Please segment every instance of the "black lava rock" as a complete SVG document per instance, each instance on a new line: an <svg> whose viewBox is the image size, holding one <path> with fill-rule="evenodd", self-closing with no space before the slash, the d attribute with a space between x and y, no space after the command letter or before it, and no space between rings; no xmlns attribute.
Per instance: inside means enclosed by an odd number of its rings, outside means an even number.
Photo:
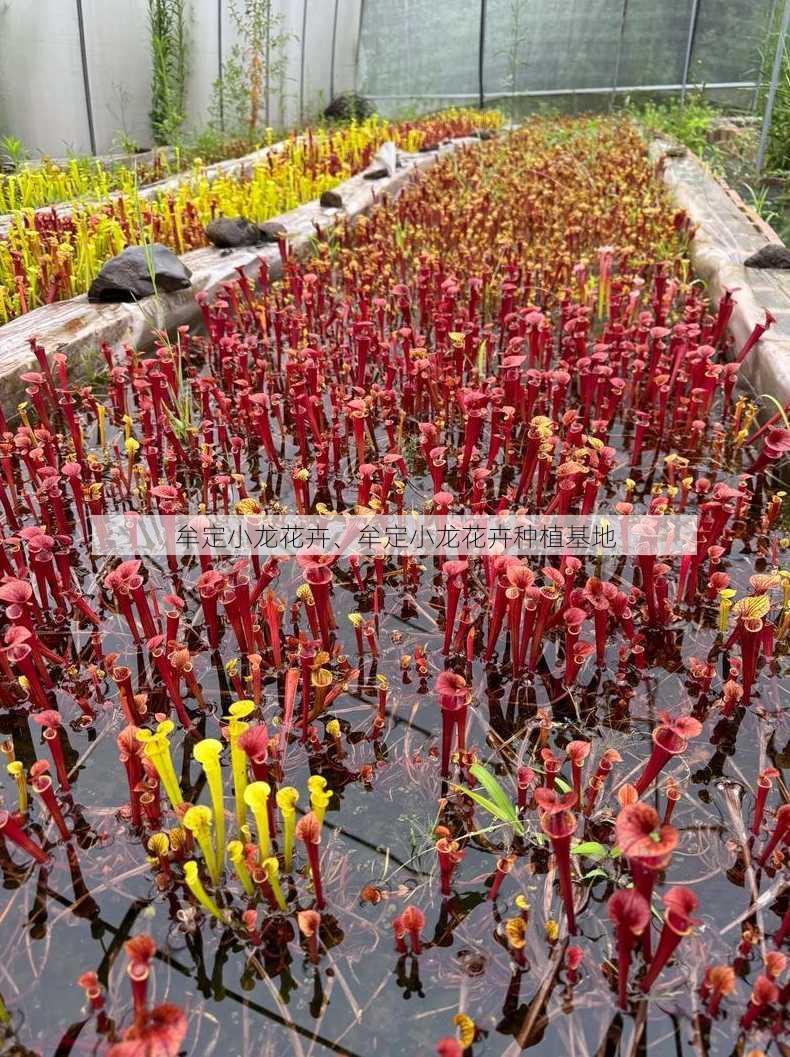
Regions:
<svg viewBox="0 0 790 1057"><path fill-rule="evenodd" d="M427 153L437 151L439 150L439 143L429 143L425 144L419 148L419 153Z"/></svg>
<svg viewBox="0 0 790 1057"><path fill-rule="evenodd" d="M368 170L363 173L363 178L370 181L382 179L390 176L389 172L386 167L377 168Z"/></svg>
<svg viewBox="0 0 790 1057"><path fill-rule="evenodd" d="M490 129L478 129L474 134L479 140L484 141L488 141L494 139L496 135L496 132Z"/></svg>
<svg viewBox="0 0 790 1057"><path fill-rule="evenodd" d="M338 192L331 190L326 190L321 194L320 201L321 208L335 208L339 209L343 208L343 200L341 196Z"/></svg>
<svg viewBox="0 0 790 1057"><path fill-rule="evenodd" d="M279 238L287 236L287 230L284 225L276 221L268 221L258 226L262 239L267 242L277 242Z"/></svg>
<svg viewBox="0 0 790 1057"><path fill-rule="evenodd" d="M760 249L744 261L745 267L790 270L790 250L782 244L770 243Z"/></svg>
<svg viewBox="0 0 790 1057"><path fill-rule="evenodd" d="M365 97L354 92L347 92L336 96L324 110L324 116L334 121L355 120L361 120L371 116L374 112L374 107L370 100Z"/></svg>
<svg viewBox="0 0 790 1057"><path fill-rule="evenodd" d="M205 229L206 236L210 242L219 248L225 249L258 244L262 238L260 227L243 217L239 216L234 218L220 217L210 222Z"/></svg>
<svg viewBox="0 0 790 1057"><path fill-rule="evenodd" d="M191 272L186 266L172 251L162 244L153 244L148 246L131 246L107 262L91 285L88 294L88 300L93 303L114 303L131 302L158 293L189 289Z"/></svg>

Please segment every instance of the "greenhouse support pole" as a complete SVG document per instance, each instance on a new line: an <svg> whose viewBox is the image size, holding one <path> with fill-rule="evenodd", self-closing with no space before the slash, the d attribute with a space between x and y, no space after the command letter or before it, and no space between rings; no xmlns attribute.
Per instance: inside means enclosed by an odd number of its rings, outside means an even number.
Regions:
<svg viewBox="0 0 790 1057"><path fill-rule="evenodd" d="M299 122L301 126L304 122L305 71L305 41L307 29L308 0L303 0L301 36L300 75L299 100Z"/></svg>
<svg viewBox="0 0 790 1057"><path fill-rule="evenodd" d="M96 155L97 149L92 104L86 45L84 20L82 0L76 0L76 7L80 48L83 84L91 154Z"/></svg>
<svg viewBox="0 0 790 1057"><path fill-rule="evenodd" d="M761 55L760 70L754 90L751 110L756 113L763 80L763 75L765 67L765 57ZM773 28L775 20L779 0L771 0L770 14L767 23L769 27Z"/></svg>
<svg viewBox="0 0 790 1057"><path fill-rule="evenodd" d="M774 59L771 81L764 111L756 168L759 174L762 170L764 165L773 112L785 49L785 42L790 20L790 0L785 0L785 2Z"/></svg>
<svg viewBox="0 0 790 1057"><path fill-rule="evenodd" d="M355 44L355 54L354 61L353 82L354 92L357 93L359 88L359 65L361 42L365 11L365 0L360 0L358 25L357 30L357 36Z"/></svg>
<svg viewBox="0 0 790 1057"><path fill-rule="evenodd" d="M338 16L339 0L334 0L331 53L330 68L330 83L329 102L331 103L335 96L335 60Z"/></svg>
<svg viewBox="0 0 790 1057"><path fill-rule="evenodd" d="M225 128L224 111L223 61L222 7L222 0L217 0L217 60L218 64L217 71L218 96L220 128L223 133Z"/></svg>
<svg viewBox="0 0 790 1057"><path fill-rule="evenodd" d="M479 100L479 109L483 110L485 102L484 73L485 33L487 6L487 0L480 0L479 52L478 55L478 78Z"/></svg>
<svg viewBox="0 0 790 1057"><path fill-rule="evenodd" d="M698 20L699 4L699 0L693 0L692 5L683 70L681 94L681 102L685 101L688 84L691 60L693 52Z"/></svg>
<svg viewBox="0 0 790 1057"><path fill-rule="evenodd" d="M613 112L618 87L621 64L622 54L628 7L628 0L623 0L622 10L616 57L611 97L609 108L610 112Z"/></svg>

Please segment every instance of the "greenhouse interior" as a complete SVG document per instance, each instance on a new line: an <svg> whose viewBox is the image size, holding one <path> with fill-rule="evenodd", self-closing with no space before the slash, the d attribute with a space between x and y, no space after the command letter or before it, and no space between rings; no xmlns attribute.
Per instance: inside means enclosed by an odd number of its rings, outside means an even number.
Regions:
<svg viewBox="0 0 790 1057"><path fill-rule="evenodd" d="M0 0L0 1055L14 1057L785 1057L790 1055L790 730L787 680L790 614L790 0Z"/></svg>

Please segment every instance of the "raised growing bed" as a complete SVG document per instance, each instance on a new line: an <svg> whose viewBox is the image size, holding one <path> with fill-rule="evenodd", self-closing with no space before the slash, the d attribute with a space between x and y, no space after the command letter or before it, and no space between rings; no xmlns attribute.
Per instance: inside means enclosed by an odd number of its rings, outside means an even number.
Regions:
<svg viewBox="0 0 790 1057"><path fill-rule="evenodd" d="M68 357L43 358L20 418L5 424L0 495L7 527L0 549L0 724L12 770L5 785L0 862L8 895L0 915L0 1040L15 1054L175 1057L180 1053L419 1054L728 1056L780 1052L787 1026L787 724L782 681L790 620L777 468L790 442L790 430L759 430L731 360L744 352L689 270L689 220L669 200L636 130L625 122L552 120L441 157L415 182L319 242L311 260L288 259L282 280L227 284L203 305L203 331L111 352L111 371L92 384L70 378ZM504 513L521 508L542 513L697 514L698 548L686 556L486 555L469 560L381 555L348 559L129 558L92 555L83 540L89 513L383 510Z"/></svg>
<svg viewBox="0 0 790 1057"><path fill-rule="evenodd" d="M768 244L783 244L776 232L764 221L730 188L715 178L704 164L690 152L666 141L655 140L649 151L659 167L673 200L686 211L696 227L696 235L690 247L690 257L695 273L704 280L711 298L717 306L727 291L735 291L729 326L738 344L742 346L756 326L765 323L767 311L775 319L746 361L741 376L758 393L765 393L783 405L790 403L790 270L745 267L743 262Z"/></svg>
<svg viewBox="0 0 790 1057"><path fill-rule="evenodd" d="M134 304L90 304L85 295L69 301L43 306L0 327L0 378L5 381L1 403L10 408L23 396L19 375L37 362L31 346L31 338L50 356L56 352L66 356L76 379L90 375L102 364L100 345L119 347L124 344L146 347L157 333L195 322L200 317L195 295L215 296L224 283L236 278L240 269L250 276L257 275L261 262L265 262L273 279L280 277L282 268L281 251L276 245L225 250L208 247L183 254L182 259L192 273L190 289L173 293L161 293ZM343 203L342 215L352 219L370 208L380 195L397 193L416 171L431 165L441 151L473 140L460 140L434 151L414 155L400 154L400 169L394 176L372 181L359 174L334 188ZM317 234L335 226L339 210L323 208L315 199L287 213L270 219L285 226L289 251L301 257L313 251Z"/></svg>
<svg viewBox="0 0 790 1057"><path fill-rule="evenodd" d="M139 192L132 186L97 203L68 204L43 210L21 210L12 215L0 240L0 323L25 314L37 306L63 300L87 291L102 265L128 245L159 242L180 254L207 244L203 228L216 217L242 214L254 222L264 221L330 189L337 182L363 170L384 141L392 138L399 149L415 151L446 139L473 133L478 126L496 128L502 117L494 112L483 116L459 109L416 121L390 124L374 118L334 130L317 130L285 141L261 155L195 171Z"/></svg>

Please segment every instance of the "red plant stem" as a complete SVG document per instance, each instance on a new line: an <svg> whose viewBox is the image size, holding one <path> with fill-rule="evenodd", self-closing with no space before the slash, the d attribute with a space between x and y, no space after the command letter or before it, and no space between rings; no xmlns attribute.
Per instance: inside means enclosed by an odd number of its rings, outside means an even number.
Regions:
<svg viewBox="0 0 790 1057"><path fill-rule="evenodd" d="M408 930L412 950L412 954L416 956L420 955L422 951L420 929L416 925Z"/></svg>
<svg viewBox="0 0 790 1057"><path fill-rule="evenodd" d="M455 865L449 852L437 849L440 869L440 889L443 897L449 897L452 892L451 884Z"/></svg>
<svg viewBox="0 0 790 1057"><path fill-rule="evenodd" d="M55 766L59 784L61 789L65 793L69 793L71 789L68 774L68 769L65 762L64 752L59 730L55 727L49 727L44 730L43 737L47 741Z"/></svg>
<svg viewBox="0 0 790 1057"><path fill-rule="evenodd" d="M300 678L300 673L298 668L289 668L285 675L285 680L283 702L283 711L282 742L283 746L287 746L288 736L292 727L296 696Z"/></svg>
<svg viewBox="0 0 790 1057"><path fill-rule="evenodd" d="M33 789L41 798L57 828L63 840L68 840L72 837L55 795L51 778L47 775L39 775L32 782Z"/></svg>
<svg viewBox="0 0 790 1057"><path fill-rule="evenodd" d="M768 794L772 786L772 782L770 778L760 774L757 784L757 792L753 817L751 828L751 833L758 837L764 815L765 806Z"/></svg>
<svg viewBox="0 0 790 1057"><path fill-rule="evenodd" d="M201 592L200 596L207 632L209 643L213 651L219 648L219 634L217 608L217 595L213 592Z"/></svg>
<svg viewBox="0 0 790 1057"><path fill-rule="evenodd" d="M311 691L311 677L313 662L315 658L315 651L313 647L306 644L302 647L300 662L302 695L301 693L301 715L302 741L306 742L308 737Z"/></svg>
<svg viewBox="0 0 790 1057"><path fill-rule="evenodd" d="M749 622L742 620L741 625L740 641L742 656L742 683L744 692L742 703L745 707L750 703L751 693L756 673L760 650L763 624L759 620L760 628L756 631L747 626Z"/></svg>
<svg viewBox="0 0 790 1057"><path fill-rule="evenodd" d="M137 787L142 776L140 767L136 757L132 755L127 756L124 752L122 760L126 772L130 795L130 820L134 828L139 828L142 822L140 793Z"/></svg>
<svg viewBox="0 0 790 1057"><path fill-rule="evenodd" d="M398 953L404 955L408 955L408 949L405 942L405 931L402 922L400 918L395 918L392 924L394 935L395 946Z"/></svg>
<svg viewBox="0 0 790 1057"><path fill-rule="evenodd" d="M552 814L544 812L540 820L543 831L550 839L556 862L560 885L560 890L565 909L569 935L575 935L576 931L570 853L571 838L576 828L576 819L571 812L560 812Z"/></svg>
<svg viewBox="0 0 790 1057"><path fill-rule="evenodd" d="M14 654L12 662L20 671L28 682L31 700L37 709L47 709L49 704L46 692L42 685L35 667L29 647L20 648Z"/></svg>
<svg viewBox="0 0 790 1057"><path fill-rule="evenodd" d="M672 912L667 912L664 924L656 950L647 973L640 985L642 992L648 993L664 967L674 952L683 937L683 932L677 930L668 922Z"/></svg>
<svg viewBox="0 0 790 1057"><path fill-rule="evenodd" d="M133 596L140 618L144 633L146 638L150 638L155 636L159 633L159 629L156 624L151 614L146 594L142 582L133 589Z"/></svg>
<svg viewBox="0 0 790 1057"><path fill-rule="evenodd" d="M534 673L536 669L538 659L542 651L545 626L556 597L556 592L554 588L542 588L540 594L537 610L535 614L532 635L532 643L528 666L529 672Z"/></svg>
<svg viewBox="0 0 790 1057"><path fill-rule="evenodd" d="M750 446L754 443L769 429L773 426L785 415L790 413L790 402L787 402L782 411L778 411L773 415L754 433L744 442L744 447Z"/></svg>
<svg viewBox="0 0 790 1057"><path fill-rule="evenodd" d="M50 862L50 858L44 850L24 832L22 828L7 811L0 811L0 837L6 837L37 862L42 865L46 865Z"/></svg>
<svg viewBox="0 0 790 1057"><path fill-rule="evenodd" d="M495 901L497 898L502 884L506 875L505 871L497 867L493 881L487 895L487 901Z"/></svg>
<svg viewBox="0 0 790 1057"><path fill-rule="evenodd" d="M768 1010L769 1007L765 1004L757 1004L750 999L747 1009L740 1021L741 1027L745 1030L749 1030L756 1019Z"/></svg>
<svg viewBox="0 0 790 1057"><path fill-rule="evenodd" d="M779 844L790 832L790 804L785 804L777 810L775 826L773 834L758 861L761 868L765 866L776 848Z"/></svg>
<svg viewBox="0 0 790 1057"><path fill-rule="evenodd" d="M790 936L790 907L788 907L783 916L781 924L778 930L774 935L773 940L774 944L777 949L781 947L787 937Z"/></svg>
<svg viewBox="0 0 790 1057"><path fill-rule="evenodd" d="M129 978L133 1000L135 1018L141 1017L146 1012L147 1002L148 983L150 972L148 965L142 962L131 962L127 968L127 974Z"/></svg>
<svg viewBox="0 0 790 1057"><path fill-rule="evenodd" d="M654 568L656 559L654 555L639 555L638 561L642 574L642 586L648 610L648 620L650 625L654 626L658 623L657 608L657 600L655 590Z"/></svg>
<svg viewBox="0 0 790 1057"><path fill-rule="evenodd" d="M315 900L316 908L320 910L324 909L326 905L324 898L321 879L320 868L320 861L319 844L312 841L306 841L306 847L316 899Z"/></svg>
<svg viewBox="0 0 790 1057"><path fill-rule="evenodd" d="M632 951L634 945L635 937L631 930L626 927L617 927L618 985L618 1000L619 1008L624 1011L628 1010L627 993L627 987Z"/></svg>
<svg viewBox="0 0 790 1057"><path fill-rule="evenodd" d="M766 311L766 318L765 323L755 325L749 337L746 341L739 353L735 361L739 365L743 364L748 355L763 335L775 321L769 312Z"/></svg>
<svg viewBox="0 0 790 1057"><path fill-rule="evenodd" d="M510 588L507 592L509 599L509 615L510 647L513 679L518 679L521 667L520 652L521 637L519 633L521 625L521 616L523 601L523 593L516 588Z"/></svg>
<svg viewBox="0 0 790 1057"><path fill-rule="evenodd" d="M582 799L582 775L583 767L582 763L574 759L571 760L572 774L572 783L574 792L576 796L576 805L581 807Z"/></svg>
<svg viewBox="0 0 790 1057"><path fill-rule="evenodd" d="M441 777L446 780L449 775L450 760L452 749L453 732L456 724L456 709L453 703L447 703L444 699L441 703L442 727L441 758Z"/></svg>
<svg viewBox="0 0 790 1057"><path fill-rule="evenodd" d="M605 663L605 657L609 612L608 607L594 606L593 610L596 645L596 664L598 668L603 668Z"/></svg>
<svg viewBox="0 0 790 1057"><path fill-rule="evenodd" d="M677 735L663 727L657 727L653 733L653 750L642 774L635 784L637 793L640 797L652 783L669 760L685 748L685 744ZM662 738L670 743L672 748L660 744Z"/></svg>
<svg viewBox="0 0 790 1057"><path fill-rule="evenodd" d="M315 600L321 641L325 650L329 651L332 621L330 593L331 572L324 566L317 566L316 571L312 573L308 572L306 579L309 584Z"/></svg>
<svg viewBox="0 0 790 1057"><path fill-rule="evenodd" d="M443 649L445 656L449 653L458 605L460 599L462 582L460 576L450 575L447 580L446 589L445 622Z"/></svg>
<svg viewBox="0 0 790 1057"><path fill-rule="evenodd" d="M708 1014L711 1019L714 1019L718 1016L720 1005L723 995L721 991L717 989L712 996L708 1004Z"/></svg>
<svg viewBox="0 0 790 1057"><path fill-rule="evenodd" d="M630 859L629 866L636 890L645 898L646 902L650 905L657 877L657 870L652 869L642 863L637 859ZM649 961L651 957L651 935L650 922L641 935L642 950L645 960Z"/></svg>
<svg viewBox="0 0 790 1057"><path fill-rule="evenodd" d="M585 817L589 818L593 811L604 782L598 775L593 775L588 784L586 792L583 812Z"/></svg>

